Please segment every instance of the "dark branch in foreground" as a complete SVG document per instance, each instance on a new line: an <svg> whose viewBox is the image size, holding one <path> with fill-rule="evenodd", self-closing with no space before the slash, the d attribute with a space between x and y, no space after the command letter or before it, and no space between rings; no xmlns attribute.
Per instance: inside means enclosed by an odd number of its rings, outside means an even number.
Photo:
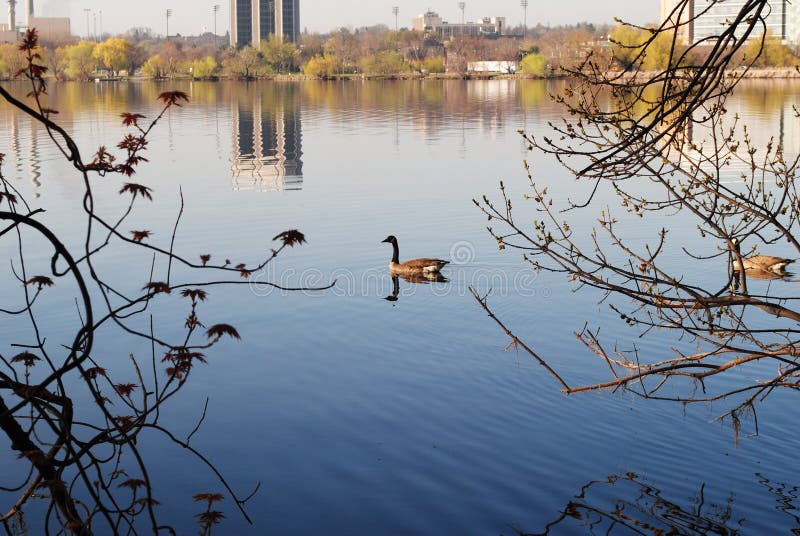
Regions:
<svg viewBox="0 0 800 536"><path fill-rule="evenodd" d="M44 209L32 210L22 195L2 173L3 156L0 152L0 237L13 250L6 288L19 288L19 301L0 308L0 316L10 328L4 332L14 355L0 354L0 429L19 455L16 463L6 469L0 495L8 504L0 518L7 533L14 533L31 511L42 514L41 525L46 534L175 534L179 531L159 522L158 505L170 499L151 476L141 447L145 430L176 446L205 465L245 520L250 522L245 506L258 489L239 496L214 463L190 442L205 418L206 412L185 440L161 423L162 412L193 376L194 369L210 361L209 353L224 339L240 339L237 328L224 322L206 325L201 318L212 290L227 285L251 284L251 277L288 249L306 241L301 232L287 229L274 238L280 245L251 263L211 262L211 253L179 254L178 228L184 210L183 195L167 249L149 243L151 230L125 228L139 204L154 201L152 188L129 180L144 161L152 130L167 111L188 101L188 95L172 90L159 95L163 105L155 119L144 125L144 115L124 112L121 124L129 131L116 146L117 154L102 146L87 163L71 136L51 118L58 112L46 107L47 88L35 30L28 31L18 47L26 56L26 67L18 73L31 87L25 103L0 84L0 98L44 127L51 140L80 177L83 217L70 222L70 229L51 228L42 217ZM39 297L56 292L69 306L66 323L75 328L68 342L59 341L44 328ZM127 206L113 219L102 216L92 186L91 176L124 177L117 187ZM152 268L140 281L125 280L113 272L118 248L136 248ZM225 516L215 505L225 499L221 493L201 492L193 497L206 508L196 516L201 535L208 535ZM184 312L177 318L153 320L164 303L181 304ZM42 266L29 259L31 249L40 252L43 244L50 249L49 265ZM124 348L145 343L151 354L138 357ZM114 339L114 348L98 348L95 342L99 335ZM287 288L267 281L257 283L283 290L322 290L328 288ZM81 236L77 247L68 247L63 236ZM130 357L128 363L108 356L122 352ZM182 324L184 329L156 328Z"/></svg>

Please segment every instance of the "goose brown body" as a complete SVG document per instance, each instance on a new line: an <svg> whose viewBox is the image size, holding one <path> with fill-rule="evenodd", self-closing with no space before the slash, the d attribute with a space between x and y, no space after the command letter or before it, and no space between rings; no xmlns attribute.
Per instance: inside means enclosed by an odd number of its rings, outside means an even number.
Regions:
<svg viewBox="0 0 800 536"><path fill-rule="evenodd" d="M396 237L391 235L381 242L391 243L393 247L393 255L389 267L391 272L397 274L431 274L438 273L449 261L436 258L421 258L413 259L403 262L399 262L399 249Z"/></svg>
<svg viewBox="0 0 800 536"><path fill-rule="evenodd" d="M769 272L781 275L786 273L786 266L796 260L767 255L756 255L742 259L741 265L734 259L733 266L734 271L740 271L743 265L745 273L752 272Z"/></svg>

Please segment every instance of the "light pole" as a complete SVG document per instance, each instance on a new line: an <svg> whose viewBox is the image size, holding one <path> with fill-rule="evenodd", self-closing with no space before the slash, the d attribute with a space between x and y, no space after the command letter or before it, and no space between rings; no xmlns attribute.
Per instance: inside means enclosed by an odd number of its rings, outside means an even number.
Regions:
<svg viewBox="0 0 800 536"><path fill-rule="evenodd" d="M216 46L217 36L217 15L220 9L220 6L221 5L217 4L213 6L214 24L214 43Z"/></svg>
<svg viewBox="0 0 800 536"><path fill-rule="evenodd" d="M95 41L98 42L97 25L97 13L93 13L93 29Z"/></svg>
<svg viewBox="0 0 800 536"><path fill-rule="evenodd" d="M171 17L172 13L172 9L166 9L166 39L169 40L169 18Z"/></svg>
<svg viewBox="0 0 800 536"><path fill-rule="evenodd" d="M464 15L466 3L462 1L458 3L458 6L462 13L462 21L461 19L462 26L465 22L465 17Z"/></svg>
<svg viewBox="0 0 800 536"><path fill-rule="evenodd" d="M100 30L99 32L100 38L102 41L103 37L103 27L102 10L99 10L99 24L100 22L99 29Z"/></svg>
<svg viewBox="0 0 800 536"><path fill-rule="evenodd" d="M90 41L91 39L90 16L91 9L85 7L83 11L86 13L87 35L87 41Z"/></svg>
<svg viewBox="0 0 800 536"><path fill-rule="evenodd" d="M521 0L521 6L523 9L523 37L527 37L527 14L528 0Z"/></svg>

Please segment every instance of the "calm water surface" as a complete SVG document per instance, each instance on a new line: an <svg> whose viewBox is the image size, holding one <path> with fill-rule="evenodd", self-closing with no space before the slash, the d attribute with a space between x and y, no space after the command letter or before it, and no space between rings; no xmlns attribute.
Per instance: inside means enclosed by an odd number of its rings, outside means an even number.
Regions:
<svg viewBox="0 0 800 536"><path fill-rule="evenodd" d="M208 455L244 495L260 481L262 488L247 506L256 524L250 528L226 502L224 534L514 534L514 530L578 535L589 530L581 523L621 508L657 527L683 526L686 533L780 534L798 527L797 394L775 392L759 410L760 436L734 442L731 424L711 422L723 407L683 407L606 393L564 397L553 380L525 355L505 348L508 341L468 294L468 285L493 292L490 303L500 316L573 384L605 379L606 369L572 337L586 319L600 326L607 342L634 336L590 293L572 293L566 280L529 271L517 253L498 250L471 198L495 194L502 178L520 204L527 180L521 162L530 158L537 178L552 185L560 199L582 190L551 162L526 152L517 130L543 134L560 111L547 101L545 83L508 81L456 82L56 85L51 88L52 106L88 156L100 144L122 137L118 114L130 110L155 115L157 93L175 87L190 93L191 103L170 113L154 133L149 159L136 180L155 188L156 203L142 206L131 227L154 230L152 242L166 246L183 191L186 207L178 241L180 253L252 261L272 246L271 237L293 227L306 233L308 244L290 251L254 280L299 285L338 282L331 291L287 294L258 286L215 290L201 317L206 323L229 322L238 328L244 341L219 347L165 416L177 433L190 433L208 395L209 415L192 444ZM80 200L79 184L40 129L4 105L0 109L0 150L9 154L4 170L54 225L66 230ZM178 449L156 440L144 444L165 519L192 532L193 493L220 490L212 476ZM800 148L800 135L791 107L800 97L799 87L780 83L754 83L729 106L751 118L756 140L779 135L788 147ZM390 233L399 237L401 256L436 256L452 260L445 283L393 285L386 271L391 247L379 242ZM137 288L148 280L149 261L122 253L106 262L116 276ZM146 354L147 348L121 348L109 333L101 343L107 369L124 368L130 351ZM109 214L120 210L119 178L95 182ZM74 308L46 315L53 337L69 334ZM636 343L662 355L675 341L657 334ZM673 234L692 241L692 227L670 222ZM594 221L588 214L575 219L572 227L589 231ZM637 230L643 238L653 236L663 222Z"/></svg>

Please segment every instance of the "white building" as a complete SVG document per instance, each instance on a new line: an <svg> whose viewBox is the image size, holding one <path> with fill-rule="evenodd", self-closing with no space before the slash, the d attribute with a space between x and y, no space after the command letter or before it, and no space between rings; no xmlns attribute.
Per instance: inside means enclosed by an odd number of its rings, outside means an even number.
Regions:
<svg viewBox="0 0 800 536"><path fill-rule="evenodd" d="M479 21L469 21L461 23L450 23L442 19L436 12L429 11L419 15L412 21L412 28L417 31L438 35L440 38L445 39L463 35L470 36L496 36L507 35L506 17L485 17Z"/></svg>
<svg viewBox="0 0 800 536"><path fill-rule="evenodd" d="M507 74L512 74L517 72L519 65L519 63L515 61L477 61L475 62L469 62L467 66L469 72L477 74L494 74L498 73Z"/></svg>

